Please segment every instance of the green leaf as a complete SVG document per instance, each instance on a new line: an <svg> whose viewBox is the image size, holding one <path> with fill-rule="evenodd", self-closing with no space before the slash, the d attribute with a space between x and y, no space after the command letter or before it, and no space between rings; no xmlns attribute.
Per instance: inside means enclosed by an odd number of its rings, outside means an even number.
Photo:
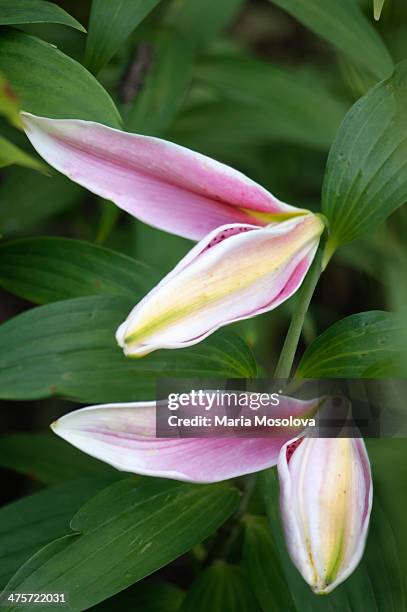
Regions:
<svg viewBox="0 0 407 612"><path fill-rule="evenodd" d="M25 578L31 574L58 553L63 551L73 543L77 539L79 534L75 533L69 533L69 534L52 541L36 552L33 556L29 558L27 562L21 566L19 570L12 576L9 582L5 586L13 592L15 584L17 586L26 579ZM4 604L3 603L0 592L0 605Z"/></svg>
<svg viewBox="0 0 407 612"><path fill-rule="evenodd" d="M0 35L0 69L7 78L20 99L23 110L39 115L54 118L71 118L97 121L116 128L120 127L120 116L110 96L95 78L80 64L57 49L52 45L22 32L6 29Z"/></svg>
<svg viewBox="0 0 407 612"><path fill-rule="evenodd" d="M250 584L264 612L274 612L278 610L291 611L296 611L280 562L278 553L269 528L267 518L260 516L254 516L246 515L245 520L245 535L243 555L244 563L249 579Z"/></svg>
<svg viewBox="0 0 407 612"><path fill-rule="evenodd" d="M153 38L150 50L151 56L151 64L148 68L141 90L136 94L134 101L125 118L126 130L144 134L161 135L171 123L179 107L181 100L185 93L192 74L193 58L191 47L181 35L176 30L157 30Z"/></svg>
<svg viewBox="0 0 407 612"><path fill-rule="evenodd" d="M14 164L36 170L42 172L46 172L47 166L38 159L33 156L28 154L8 140L0 135L0 168Z"/></svg>
<svg viewBox="0 0 407 612"><path fill-rule="evenodd" d="M362 13L357 3L352 0L306 0L271 0L276 4L288 12L315 33L325 39L357 64L361 64L365 69L372 73L379 79L387 78L392 71L393 63L389 53L381 39L371 24Z"/></svg>
<svg viewBox="0 0 407 612"><path fill-rule="evenodd" d="M195 74L197 79L213 87L224 96L241 105L245 105L248 124L258 123L258 129L254 132L261 134L261 122L263 131L263 140L271 138L282 139L325 149L331 145L337 128L346 112L346 105L329 92L318 72L310 69L303 70L283 68L242 54L216 55L207 57L199 63ZM236 128L243 129L240 121ZM321 114L321 107L325 110Z"/></svg>
<svg viewBox="0 0 407 612"><path fill-rule="evenodd" d="M184 596L184 591L173 584L152 578L153 579L146 579L142 581L111 598L92 608L96 612L117 612L117 610L126 610L133 609L136 603L137 609L143 612L179 612Z"/></svg>
<svg viewBox="0 0 407 612"><path fill-rule="evenodd" d="M118 475L117 471L105 464L86 455L51 433L32 433L28 434L19 432L0 436L0 466L22 473L43 483L49 485L60 483L84 477L96 477Z"/></svg>
<svg viewBox="0 0 407 612"><path fill-rule="evenodd" d="M243 569L237 566L231 565L223 561L216 561L213 565L204 571L195 581L188 592L181 607L180 612L206 612L210 610L214 612L255 612L259 611L254 595L250 589L246 574Z"/></svg>
<svg viewBox="0 0 407 612"><path fill-rule="evenodd" d="M0 187L0 233L7 236L18 234L30 231L43 221L71 207L78 202L84 192L80 187L60 174L46 176L18 168L11 168L3 175Z"/></svg>
<svg viewBox="0 0 407 612"><path fill-rule="evenodd" d="M241 339L230 333L219 333L202 343L188 349L157 351L141 359L128 359L116 344L114 335L118 326L125 318L135 303L131 299L119 297L96 296L63 301L31 309L0 326L0 345L2 349L0 360L0 397L6 399L35 399L49 397L53 395L64 396L88 403L129 401L153 399L155 395L155 384L158 376L198 377L255 377L256 368L252 353Z"/></svg>
<svg viewBox="0 0 407 612"><path fill-rule="evenodd" d="M222 0L222 2L215 0L178 0L177 2L173 2L168 12L167 19L172 24L189 39L194 46L199 47L207 45L231 23L236 19L244 4L244 0Z"/></svg>
<svg viewBox="0 0 407 612"><path fill-rule="evenodd" d="M33 302L41 304L77 297L96 295L119 295L128 296L136 302L142 298L159 279L154 270L141 262L116 252L91 243L71 239L42 237L24 239L0 245L0 286L10 292Z"/></svg>
<svg viewBox="0 0 407 612"><path fill-rule="evenodd" d="M182 484L154 479L143 480L137 485L132 478L115 483L87 503L72 520L71 528L81 533L68 541L55 543L30 560L10 582L6 589L20 592L45 591L69 591L69 606L72 611L84 610L124 589L185 553L212 533L235 511L239 501L239 492L234 488L225 484L205 486ZM37 610L42 611L47 607L39 605Z"/></svg>
<svg viewBox="0 0 407 612"><path fill-rule="evenodd" d="M396 359L400 349L399 342L401 326L401 321L393 314L379 311L371 311L349 316L337 322L320 335L306 350L298 367L297 376L305 378L358 378L363 377L367 370L390 359Z"/></svg>
<svg viewBox="0 0 407 612"><path fill-rule="evenodd" d="M0 5L0 25L28 24L31 23L53 23L67 25L83 32L87 32L80 23L66 12L60 6L44 0L1 0Z"/></svg>
<svg viewBox="0 0 407 612"><path fill-rule="evenodd" d="M385 0L373 0L374 16L375 20L379 20L380 19Z"/></svg>
<svg viewBox="0 0 407 612"><path fill-rule="evenodd" d="M0 588L4 586L17 569L24 563L38 550L53 540L70 532L70 519L86 501L110 483L109 478L93 478L83 478L38 492L2 507L0 513ZM56 457L51 455L47 461L52 462Z"/></svg>
<svg viewBox="0 0 407 612"><path fill-rule="evenodd" d="M352 240L381 222L407 200L406 158L407 154L407 108L405 103L407 92L407 61L397 65L394 75L388 80L378 84L354 105L346 116L339 130L329 155L323 189L322 208L330 223L330 241L333 250L336 245Z"/></svg>
<svg viewBox="0 0 407 612"><path fill-rule="evenodd" d="M161 0L116 0L112 2L108 0L92 0L92 4L85 55L85 63L93 73L98 73L117 51L131 33L155 7Z"/></svg>

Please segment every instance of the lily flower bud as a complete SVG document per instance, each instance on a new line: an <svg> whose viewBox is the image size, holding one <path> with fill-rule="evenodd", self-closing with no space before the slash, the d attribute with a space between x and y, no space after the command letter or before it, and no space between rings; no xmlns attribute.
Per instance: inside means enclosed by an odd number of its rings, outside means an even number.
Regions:
<svg viewBox="0 0 407 612"><path fill-rule="evenodd" d="M308 214L262 228L251 225L235 224L221 227L211 233L194 247L187 255L132 311L125 322L118 329L116 338L126 355L141 356L160 348L182 348L199 342L224 325L274 309L293 294L301 284L313 260L324 225L317 215Z"/></svg>
<svg viewBox="0 0 407 612"><path fill-rule="evenodd" d="M362 439L338 438L323 439L311 438L298 438L282 446L277 464L280 483L280 504L288 551L297 569L316 594L327 594L347 578L355 569L362 557L366 540L372 503L372 481L368 456Z"/></svg>

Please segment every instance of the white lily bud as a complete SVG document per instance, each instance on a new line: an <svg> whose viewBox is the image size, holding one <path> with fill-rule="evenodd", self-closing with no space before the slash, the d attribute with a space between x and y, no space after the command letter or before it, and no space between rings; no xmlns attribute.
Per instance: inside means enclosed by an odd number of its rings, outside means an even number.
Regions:
<svg viewBox="0 0 407 612"><path fill-rule="evenodd" d="M372 502L372 482L369 461L363 440L346 438L299 438L285 444L280 451L278 466L280 485L280 503L288 551L296 567L316 594L328 594L352 573L362 557L367 535Z"/></svg>

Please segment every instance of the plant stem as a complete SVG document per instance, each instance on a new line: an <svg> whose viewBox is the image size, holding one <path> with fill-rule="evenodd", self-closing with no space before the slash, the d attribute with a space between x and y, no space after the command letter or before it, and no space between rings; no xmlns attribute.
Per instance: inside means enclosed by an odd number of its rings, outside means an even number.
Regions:
<svg viewBox="0 0 407 612"><path fill-rule="evenodd" d="M287 333L275 372L275 378L286 379L290 377L290 375L306 314L315 289L322 271L322 249L319 247L313 263L306 277L300 290L297 307L292 317L289 329Z"/></svg>

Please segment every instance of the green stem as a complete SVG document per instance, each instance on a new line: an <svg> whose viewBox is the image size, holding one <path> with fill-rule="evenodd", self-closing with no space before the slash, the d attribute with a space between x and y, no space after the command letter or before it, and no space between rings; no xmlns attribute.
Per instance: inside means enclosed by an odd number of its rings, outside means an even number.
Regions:
<svg viewBox="0 0 407 612"><path fill-rule="evenodd" d="M299 292L297 307L292 317L290 325L275 372L275 378L285 379L289 378L300 338L306 314L314 292L322 271L322 248L319 248L316 255L313 263L307 275Z"/></svg>

